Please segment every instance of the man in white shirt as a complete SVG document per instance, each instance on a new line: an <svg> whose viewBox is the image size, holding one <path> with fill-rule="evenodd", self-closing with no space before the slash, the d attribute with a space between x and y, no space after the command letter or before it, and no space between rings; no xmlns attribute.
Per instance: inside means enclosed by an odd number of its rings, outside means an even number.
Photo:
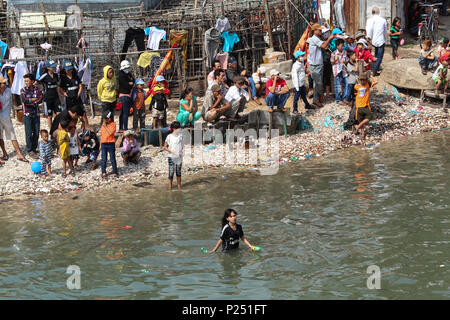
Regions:
<svg viewBox="0 0 450 320"><path fill-rule="evenodd" d="M371 41L372 44L375 48L375 56L377 60L372 71L374 75L377 73L381 64L384 54L387 32L387 23L386 19L382 18L380 15L380 9L377 7L373 7L372 12L373 17L368 20L366 26L367 36Z"/></svg>
<svg viewBox="0 0 450 320"><path fill-rule="evenodd" d="M238 118L238 113L242 112L245 108L245 104L250 100L250 95L248 91L248 87L245 85L244 80L241 76L236 76L234 79L234 85L230 87L224 99L231 105L232 112L231 110L230 117L233 118Z"/></svg>

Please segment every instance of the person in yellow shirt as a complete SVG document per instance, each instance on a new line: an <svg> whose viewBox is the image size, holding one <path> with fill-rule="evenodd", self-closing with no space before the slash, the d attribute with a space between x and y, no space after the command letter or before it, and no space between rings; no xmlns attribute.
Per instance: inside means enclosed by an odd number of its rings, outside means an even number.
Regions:
<svg viewBox="0 0 450 320"><path fill-rule="evenodd" d="M111 164L113 169L112 173L114 177L118 177L118 173L115 155L115 139L116 125L112 119L112 112L108 111L103 114L103 122L99 131L100 137L100 146L102 158L101 163L102 177L105 178L107 177L106 170L107 159L107 155L109 152Z"/></svg>
<svg viewBox="0 0 450 320"><path fill-rule="evenodd" d="M364 72L359 75L358 81L359 80L358 84L355 85L355 96L356 94L355 102L356 108L355 117L358 124L354 125L354 133L357 134L361 129L361 138L364 139L365 137L365 131L364 129L367 124L373 117L370 105L369 96L370 98L370 89L378 83L374 78L369 81L368 77L367 72Z"/></svg>
<svg viewBox="0 0 450 320"><path fill-rule="evenodd" d="M98 97L101 101L102 105L102 114L109 111L112 113L112 122L114 117L114 112L116 104L117 94L117 84L114 70L110 65L106 65L103 70L104 76L99 82L97 86L97 93Z"/></svg>
<svg viewBox="0 0 450 320"><path fill-rule="evenodd" d="M61 121L59 125L58 140L56 141L58 141L60 156L63 161L63 175L62 175L65 179L66 175L66 168L67 164L69 164L70 172L74 177L75 173L72 160L70 156L69 143L70 142L68 133L68 129L70 122L68 121Z"/></svg>

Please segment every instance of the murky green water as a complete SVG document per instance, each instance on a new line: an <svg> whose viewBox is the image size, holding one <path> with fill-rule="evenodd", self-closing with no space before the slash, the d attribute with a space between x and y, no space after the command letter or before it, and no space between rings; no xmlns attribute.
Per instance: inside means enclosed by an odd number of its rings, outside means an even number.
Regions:
<svg viewBox="0 0 450 320"><path fill-rule="evenodd" d="M190 183L183 192L169 192L152 188L131 188L121 194L80 193L79 199L71 199L75 195L38 198L20 203L2 201L0 219L0 298L57 299L61 298L88 299L120 298L131 299L406 299L420 298L448 299L450 295L449 247L450 207L449 185L450 131L443 131L386 143L372 150L346 150L324 158L312 158L289 168L283 167L278 175L267 177L238 172L199 183ZM219 237L221 216L227 207L235 208L249 242L264 248L259 254L252 253L242 242L240 251L233 254L202 254L200 247L212 248ZM81 290L69 290L66 286L68 265L78 265L81 270ZM378 265L381 270L381 290L369 290L366 285L369 265Z"/></svg>

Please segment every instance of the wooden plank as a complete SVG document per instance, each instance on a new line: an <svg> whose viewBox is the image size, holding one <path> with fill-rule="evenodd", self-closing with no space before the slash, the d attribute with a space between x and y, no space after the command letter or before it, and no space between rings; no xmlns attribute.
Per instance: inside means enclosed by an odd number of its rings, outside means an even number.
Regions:
<svg viewBox="0 0 450 320"><path fill-rule="evenodd" d="M49 29L48 21L47 18L45 8L43 1L41 1L40 4L43 16L43 18L45 26L47 33L49 43L51 44L52 41Z"/></svg>

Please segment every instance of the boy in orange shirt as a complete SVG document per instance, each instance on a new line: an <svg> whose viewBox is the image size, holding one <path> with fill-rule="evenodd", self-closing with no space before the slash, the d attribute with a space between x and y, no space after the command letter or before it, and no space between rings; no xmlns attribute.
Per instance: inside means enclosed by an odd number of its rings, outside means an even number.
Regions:
<svg viewBox="0 0 450 320"><path fill-rule="evenodd" d="M356 110L355 117L358 123L357 125L354 125L354 133L358 134L359 130L361 130L361 138L364 139L365 137L365 132L364 128L367 124L373 117L371 110L369 101L370 93L370 88L377 84L377 81L373 79L372 82L369 82L367 72L362 72L359 76L359 83L354 86L356 96L355 99Z"/></svg>
<svg viewBox="0 0 450 320"><path fill-rule="evenodd" d="M116 125L112 119L112 112L107 110L103 116L103 120L104 119L99 132L100 136L100 146L102 158L101 165L102 175L103 179L107 177L106 170L107 157L107 153L109 153L112 166L113 170L112 173L114 177L118 177L118 173L115 155L115 139Z"/></svg>

